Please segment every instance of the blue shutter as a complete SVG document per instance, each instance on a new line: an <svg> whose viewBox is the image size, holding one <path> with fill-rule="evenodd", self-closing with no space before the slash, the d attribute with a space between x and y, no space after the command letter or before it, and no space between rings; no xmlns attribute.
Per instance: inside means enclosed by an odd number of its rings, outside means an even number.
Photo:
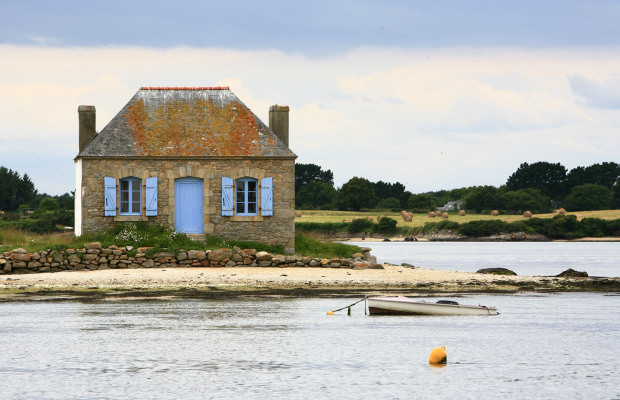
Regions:
<svg viewBox="0 0 620 400"><path fill-rule="evenodd" d="M157 189L158 179L157 177L146 178L146 216L156 216L158 209L157 203L158 191Z"/></svg>
<svg viewBox="0 0 620 400"><path fill-rule="evenodd" d="M261 180L261 216L273 216L273 177L268 177Z"/></svg>
<svg viewBox="0 0 620 400"><path fill-rule="evenodd" d="M105 201L105 211L104 216L116 216L116 179L111 177L104 177Z"/></svg>
<svg viewBox="0 0 620 400"><path fill-rule="evenodd" d="M233 199L234 183L232 178L222 177L222 216L233 216Z"/></svg>

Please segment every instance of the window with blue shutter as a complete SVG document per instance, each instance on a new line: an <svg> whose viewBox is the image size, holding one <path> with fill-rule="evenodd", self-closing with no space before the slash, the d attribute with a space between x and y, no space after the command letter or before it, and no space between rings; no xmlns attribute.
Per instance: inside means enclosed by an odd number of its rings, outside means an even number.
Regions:
<svg viewBox="0 0 620 400"><path fill-rule="evenodd" d="M236 215L243 216L253 216L258 214L258 183L257 179L245 177L236 180L236 195L235 199L236 203Z"/></svg>
<svg viewBox="0 0 620 400"><path fill-rule="evenodd" d="M158 191L157 187L158 181L157 177L146 178L146 216L157 216L158 208L157 198L158 196Z"/></svg>
<svg viewBox="0 0 620 400"><path fill-rule="evenodd" d="M233 202L234 182L232 178L222 177L222 216L233 216Z"/></svg>
<svg viewBox="0 0 620 400"><path fill-rule="evenodd" d="M261 215L266 216L273 216L273 177L268 177L261 180Z"/></svg>
<svg viewBox="0 0 620 400"><path fill-rule="evenodd" d="M104 210L104 216L116 216L116 179L111 177L104 177L104 199L105 203Z"/></svg>
<svg viewBox="0 0 620 400"><path fill-rule="evenodd" d="M120 190L119 213L121 215L141 215L141 203L142 183L141 179L133 177L125 178L120 180Z"/></svg>

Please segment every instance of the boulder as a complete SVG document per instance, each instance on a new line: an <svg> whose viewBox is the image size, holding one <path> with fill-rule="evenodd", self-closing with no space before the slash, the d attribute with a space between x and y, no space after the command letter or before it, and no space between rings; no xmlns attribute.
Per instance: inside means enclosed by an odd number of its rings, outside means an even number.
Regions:
<svg viewBox="0 0 620 400"><path fill-rule="evenodd" d="M273 257L270 253L263 251L258 251L255 256L257 261L270 261Z"/></svg>
<svg viewBox="0 0 620 400"><path fill-rule="evenodd" d="M577 271L571 268L570 268L555 276L560 277L588 277L588 273L584 271Z"/></svg>
<svg viewBox="0 0 620 400"><path fill-rule="evenodd" d="M212 262L220 262L224 260L229 259L232 257L232 250L230 249L222 249L218 250L215 250L211 251L208 255L208 260ZM188 251L188 255L191 259L191 256Z"/></svg>
<svg viewBox="0 0 620 400"><path fill-rule="evenodd" d="M516 273L508 269L499 267L500 268L488 268L480 269L476 272L479 273L484 274L505 275L517 275Z"/></svg>

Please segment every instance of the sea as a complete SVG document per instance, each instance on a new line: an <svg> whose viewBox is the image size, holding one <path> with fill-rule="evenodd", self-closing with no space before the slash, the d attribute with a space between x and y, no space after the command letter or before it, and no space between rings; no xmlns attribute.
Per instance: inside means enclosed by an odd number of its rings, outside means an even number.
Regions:
<svg viewBox="0 0 620 400"><path fill-rule="evenodd" d="M471 294L446 298L465 304L478 304L498 307L499 316L368 316L364 301L329 316L326 312L345 307L361 299L341 296L325 298L246 297L212 300L165 299L83 300L61 296L34 297L27 300L0 302L0 399L498 399L620 399L620 292L554 293L527 292L516 294ZM592 248L585 246L580 269L611 276L591 254L601 245L591 242ZM519 258L525 251L517 246L501 252L490 243L486 264ZM469 256L460 242L454 248L442 247L440 252L460 252L460 261L449 268L459 271L469 257L484 258L485 247L473 247ZM449 360L444 366L434 366L427 362L432 349L444 346ZM407 256L402 261L420 265L419 258ZM384 243L387 248L403 251L397 243ZM565 250L574 258L575 252L570 245ZM503 266L519 270L518 263ZM540 268L552 268L543 261ZM551 253L554 243L547 243Z"/></svg>

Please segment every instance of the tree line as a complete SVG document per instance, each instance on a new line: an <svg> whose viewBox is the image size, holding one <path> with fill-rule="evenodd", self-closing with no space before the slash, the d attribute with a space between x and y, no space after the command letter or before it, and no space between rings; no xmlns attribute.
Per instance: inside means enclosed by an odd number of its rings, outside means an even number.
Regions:
<svg viewBox="0 0 620 400"><path fill-rule="evenodd" d="M524 163L507 179L505 184L498 187L488 185L467 187L414 194L406 189L400 182L390 183L381 181L373 182L361 177L353 177L339 188L334 187L332 171L323 169L315 164L296 164L295 173L296 208L301 209L352 210L377 209L410 210L416 212L432 211L451 201L461 202L461 208L480 213L485 211L498 210L508 213L519 213L527 210L537 213L549 212L556 208L563 207L569 211L584 211L620 208L620 165L613 162L605 162L584 167L580 166L569 171L559 163L537 162L532 164Z"/></svg>
<svg viewBox="0 0 620 400"><path fill-rule="evenodd" d="M45 193L38 193L33 183L27 174L21 175L17 172L0 165L0 227L11 226L37 232L46 232L56 230L58 225L73 226L74 222L74 202L73 193L68 193L58 196L52 196Z"/></svg>

